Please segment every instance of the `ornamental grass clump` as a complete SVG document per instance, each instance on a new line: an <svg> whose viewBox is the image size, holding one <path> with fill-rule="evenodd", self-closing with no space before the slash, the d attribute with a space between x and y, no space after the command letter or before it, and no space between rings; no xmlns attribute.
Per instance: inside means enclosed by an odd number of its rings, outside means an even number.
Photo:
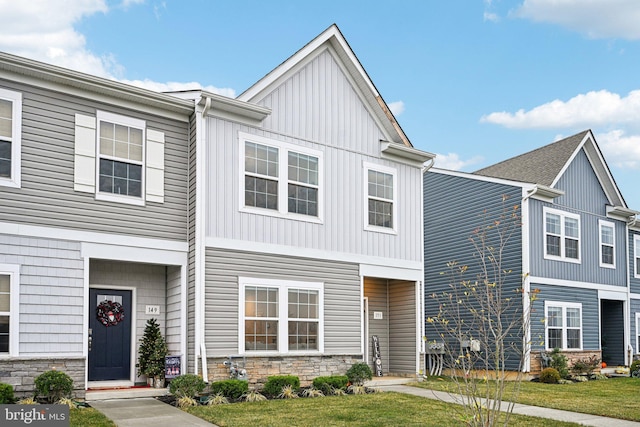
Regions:
<svg viewBox="0 0 640 427"><path fill-rule="evenodd" d="M314 387L322 391L326 395L334 394L332 390L339 389L346 390L349 379L346 375L336 375L334 376L322 376L314 378L312 383Z"/></svg>
<svg viewBox="0 0 640 427"><path fill-rule="evenodd" d="M206 387L206 384L201 377L193 374L185 374L180 376L179 376L172 380L169 386L169 391L177 397L189 397L193 398L201 394Z"/></svg>
<svg viewBox="0 0 640 427"><path fill-rule="evenodd" d="M263 389L264 394L271 397L275 397L279 395L282 391L285 386L289 385L297 392L300 387L300 382L299 377L291 375L281 376L272 376L268 377Z"/></svg>

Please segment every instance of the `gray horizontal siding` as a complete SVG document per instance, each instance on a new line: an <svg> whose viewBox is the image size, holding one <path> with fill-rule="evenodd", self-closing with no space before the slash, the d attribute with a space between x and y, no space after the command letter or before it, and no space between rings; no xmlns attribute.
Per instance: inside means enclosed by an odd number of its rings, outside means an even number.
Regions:
<svg viewBox="0 0 640 427"><path fill-rule="evenodd" d="M372 336L377 336L379 342L383 373L390 373L390 352L389 321L388 280L384 279L365 277L364 282L364 296L367 297L368 305L368 336L366 336L368 349L368 362L373 371L374 352ZM378 312L382 313L382 319L374 319L374 312Z"/></svg>
<svg viewBox="0 0 640 427"><path fill-rule="evenodd" d="M205 294L205 314L207 355L212 356L225 356L238 353L238 276L258 278L324 282L324 338L325 354L360 354L360 344L361 334L360 325L361 313L359 268L357 264L321 261L312 259L288 257L206 248Z"/></svg>
<svg viewBox="0 0 640 427"><path fill-rule="evenodd" d="M583 350L600 350L599 302L597 290L579 289L571 287L548 285L536 283L531 283L531 289L539 289L540 291L537 296L537 300L534 301L532 309L531 328L532 350L537 351L544 350L545 346L544 301L550 301L576 303L582 303Z"/></svg>
<svg viewBox="0 0 640 427"><path fill-rule="evenodd" d="M640 299L630 299L630 343L633 347L634 351L634 354L640 354L640 342L638 342L638 336L640 335L638 330L638 326L636 323L636 314L640 312Z"/></svg>
<svg viewBox="0 0 640 427"><path fill-rule="evenodd" d="M83 325L83 305L84 301L83 284L84 263L80 255L80 244L66 241L23 237L0 234L0 264L20 265L20 298L19 309L11 320L20 322L20 340L19 351L21 355L53 356L61 353L82 355L85 329Z"/></svg>
<svg viewBox="0 0 640 427"><path fill-rule="evenodd" d="M562 190L566 193L554 200L554 203L560 206L568 206L583 212L588 212L602 216L606 216L606 207L609 203L605 193L583 149L576 156L567 169L558 181L555 188Z"/></svg>
<svg viewBox="0 0 640 427"><path fill-rule="evenodd" d="M531 275L533 276L626 287L627 275L626 227L624 222L615 220L599 215L537 200L530 200L530 209ZM544 235L545 229L543 207L546 206L558 210L580 215L581 238L580 242L581 260L579 264L567 262L545 259L545 239ZM615 269L600 267L599 262L599 223L600 219L615 223Z"/></svg>
<svg viewBox="0 0 640 427"><path fill-rule="evenodd" d="M640 235L640 232L631 230L629 232L629 242L628 259L628 263L630 282L630 289L631 293L635 293L640 294L640 277L635 277L635 257L640 255L635 253L634 240L635 236Z"/></svg>
<svg viewBox="0 0 640 427"><path fill-rule="evenodd" d="M0 80L0 86L23 93L22 148L22 185L20 189L0 187L0 220L25 224L55 227L186 241L187 159L186 146L187 124L99 103L60 93ZM74 129L76 113L95 116L97 109L146 120L148 128L165 133L165 204L149 203L145 207L95 200L93 194L74 192Z"/></svg>
<svg viewBox="0 0 640 427"><path fill-rule="evenodd" d="M417 338L416 323L416 284L412 282L391 281L389 287L389 371L393 373L416 373Z"/></svg>

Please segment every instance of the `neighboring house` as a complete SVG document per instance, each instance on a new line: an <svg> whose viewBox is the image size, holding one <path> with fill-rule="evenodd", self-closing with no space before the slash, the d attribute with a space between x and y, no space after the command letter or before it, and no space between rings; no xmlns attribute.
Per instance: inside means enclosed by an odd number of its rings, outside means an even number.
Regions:
<svg viewBox="0 0 640 427"><path fill-rule="evenodd" d="M192 208L192 270L189 314L193 316L193 329L189 334L190 358L195 355L196 371L213 381L228 378L230 370L222 364L230 356L244 364L251 382L263 382L269 374L295 374L305 383L318 375L343 374L355 362L372 360L372 335L378 335L384 374L416 375L421 368L422 312L421 308L423 268L421 198L423 164L434 156L413 148L335 24L234 100L202 92L175 94L196 101L196 138L191 142L192 182L196 182Z"/></svg>
<svg viewBox="0 0 640 427"><path fill-rule="evenodd" d="M187 221L189 119L194 105L186 101L0 52L0 381L14 385L18 393L32 393L34 377L51 368L70 373L81 396L91 384L127 386L139 381L135 370L138 342L148 318L158 318L172 354L186 354L186 296L188 256ZM121 308L125 316L117 326L103 326L97 314L97 306L105 300L113 302L108 308Z"/></svg>
<svg viewBox="0 0 640 427"><path fill-rule="evenodd" d="M524 294L521 310L527 309L530 292L535 289L540 291L532 305L532 319L523 341L530 342L523 370L536 372L540 365L539 353L559 348L572 359L597 355L610 364L624 364L629 362L627 348L629 341L629 294L628 263L636 260L627 256L627 238L632 245L634 238L628 227L638 213L628 208L614 180L591 131L586 131L473 173L464 173L432 169L424 176L425 232L425 288L427 294L441 290L447 285L438 273L446 270L446 262L456 260L462 264L474 264L473 250L467 239L479 222L480 214L486 210L488 216L499 214L501 207L501 195L508 195L508 204L518 206L522 222L521 231L512 237L505 251L503 268L514 270L505 285L514 289L523 286ZM433 299L426 297L425 310L427 316L433 315L437 308ZM427 323L426 339L434 339L434 332Z"/></svg>
<svg viewBox="0 0 640 427"><path fill-rule="evenodd" d="M0 54L0 360L0 382L12 383L20 394L31 392L35 375L52 368L70 373L80 394L89 387L130 386L146 379L136 376L137 348L147 319L157 318L172 355L182 356L182 373L197 373L212 381L230 376L224 362L229 356L244 357L250 382L261 382L276 373L299 375L304 383L319 375L342 374L356 361L372 362L372 334L379 337L383 373L416 376L421 369L423 300L422 169L435 156L413 148L335 24L234 100L202 91L162 94L6 54Z"/></svg>

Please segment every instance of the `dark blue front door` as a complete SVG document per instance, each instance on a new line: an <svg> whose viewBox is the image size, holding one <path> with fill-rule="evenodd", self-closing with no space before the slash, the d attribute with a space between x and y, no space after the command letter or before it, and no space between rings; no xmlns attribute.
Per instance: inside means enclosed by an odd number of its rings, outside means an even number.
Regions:
<svg viewBox="0 0 640 427"><path fill-rule="evenodd" d="M90 289L89 302L89 316L90 340L88 362L88 381L117 380L130 380L131 358L131 291L107 289ZM104 309L110 307L118 310L121 305L123 315L121 319ZM102 311L98 314L98 306L102 303Z"/></svg>

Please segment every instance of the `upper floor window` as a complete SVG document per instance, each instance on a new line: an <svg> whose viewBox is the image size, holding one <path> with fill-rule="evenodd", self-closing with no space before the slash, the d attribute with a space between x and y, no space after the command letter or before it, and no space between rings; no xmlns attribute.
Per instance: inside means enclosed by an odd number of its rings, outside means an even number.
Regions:
<svg viewBox="0 0 640 427"><path fill-rule="evenodd" d="M579 303L572 303L549 301L545 301L546 350L552 350L556 348L563 350L578 350L582 349L582 305Z"/></svg>
<svg viewBox="0 0 640 427"><path fill-rule="evenodd" d="M22 94L20 93L0 88L0 186L20 187L21 149Z"/></svg>
<svg viewBox="0 0 640 427"><path fill-rule="evenodd" d="M365 229L394 233L396 228L396 216L397 212L396 193L396 170L394 169L372 164L365 163L364 168L365 174L364 178L365 186Z"/></svg>
<svg viewBox="0 0 640 427"><path fill-rule="evenodd" d="M545 258L556 259L573 262L580 262L580 216L566 212L555 210L548 208L544 208L545 228Z"/></svg>
<svg viewBox="0 0 640 427"><path fill-rule="evenodd" d="M322 210L322 156L321 152L257 136L240 133L240 154L242 175L241 182L240 209L268 215L285 216L310 221L320 221Z"/></svg>
<svg viewBox="0 0 640 427"><path fill-rule="evenodd" d="M0 264L0 355L3 354L17 355L18 351L18 335L19 331L18 320L18 306L19 300L18 296L19 282L19 266L15 265L6 265Z"/></svg>
<svg viewBox="0 0 640 427"><path fill-rule="evenodd" d="M122 196L141 198L143 185L143 167L144 137L145 121L134 119L109 113L99 112L98 116L99 154L99 192Z"/></svg>
<svg viewBox="0 0 640 427"><path fill-rule="evenodd" d="M323 352L323 284L312 282L297 282L261 279L240 278L240 311L239 328L240 352L284 353L297 352Z"/></svg>
<svg viewBox="0 0 640 427"><path fill-rule="evenodd" d="M636 278L640 278L640 235L634 235L634 275Z"/></svg>
<svg viewBox="0 0 640 427"><path fill-rule="evenodd" d="M599 220L600 252L600 266L602 267L615 268L615 224L611 222Z"/></svg>

